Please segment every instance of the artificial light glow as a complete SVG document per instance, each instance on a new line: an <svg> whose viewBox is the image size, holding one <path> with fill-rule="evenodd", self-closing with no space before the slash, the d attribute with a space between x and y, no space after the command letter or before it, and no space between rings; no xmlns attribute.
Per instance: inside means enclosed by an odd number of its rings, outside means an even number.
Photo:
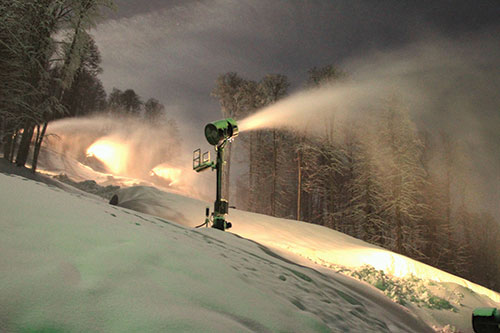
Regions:
<svg viewBox="0 0 500 333"><path fill-rule="evenodd" d="M170 186L176 183L180 180L181 172L181 170L176 168L172 168L165 165L159 165L152 169L152 170L150 174L152 176L157 176L169 182L169 186Z"/></svg>
<svg viewBox="0 0 500 333"><path fill-rule="evenodd" d="M126 170L128 155L128 149L126 145L119 142L115 140L108 138L103 138L95 142L88 148L86 152L87 156L96 158L102 162L112 173L117 174L122 174Z"/></svg>

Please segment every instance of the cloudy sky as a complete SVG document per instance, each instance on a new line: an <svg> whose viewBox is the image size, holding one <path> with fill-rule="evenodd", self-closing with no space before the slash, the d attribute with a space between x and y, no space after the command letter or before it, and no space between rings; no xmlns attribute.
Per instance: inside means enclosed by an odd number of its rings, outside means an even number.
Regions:
<svg viewBox="0 0 500 333"><path fill-rule="evenodd" d="M292 1L286 0L201 0L116 0L117 10L98 26L94 33L103 57L103 81L108 92L112 87L134 89L144 98L157 97L178 120L201 128L206 122L220 118L220 109L216 100L209 96L217 76L228 71L234 71L247 78L257 80L267 73L280 73L288 76L295 91L301 87L310 67L331 64L342 65L354 58L364 57L378 52L396 49L412 43L437 37L463 40L474 39L477 34L498 36L500 32L498 1L440 0L429 1L315 0Z"/></svg>
<svg viewBox="0 0 500 333"><path fill-rule="evenodd" d="M104 72L101 77L108 92L114 87L121 89L133 88L144 100L150 97L158 98L178 122L189 151L198 147L209 148L203 137L203 124L222 117L218 103L210 94L217 77L225 72L233 71L248 79L258 80L268 73L279 73L288 76L292 84L291 91L299 91L304 85L308 70L314 66L337 65L348 72L371 76L371 82L377 83L377 75L391 75L393 62L396 70L406 70L409 62L412 72L412 85L427 88L421 90L432 102L426 110L441 115L441 124L447 124L456 129L465 128L471 140L476 142L484 160L477 162L485 166L490 177L496 178L496 185L488 193L500 192L500 49L500 7L497 0L426 0L414 1L392 0L302 0L116 0L117 9L99 24L93 33L102 54ZM455 109L465 111L459 114L449 113Z"/></svg>

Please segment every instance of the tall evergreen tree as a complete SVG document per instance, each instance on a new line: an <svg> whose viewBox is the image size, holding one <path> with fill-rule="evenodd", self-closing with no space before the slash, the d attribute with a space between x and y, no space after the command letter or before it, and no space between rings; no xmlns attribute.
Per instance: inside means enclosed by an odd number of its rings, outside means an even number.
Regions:
<svg viewBox="0 0 500 333"><path fill-rule="evenodd" d="M325 198L329 197L330 206L335 206L334 194L337 183L338 174L342 167L339 163L339 154L338 147L335 143L335 136L338 136L333 115L331 118L323 120L324 128L323 137L324 141L312 140L306 140L304 136L299 135L297 145L300 148L296 150L297 169L296 167L297 179L297 188L296 192L297 202L297 216L301 216L305 221L311 221L320 218L322 224L335 225L334 216L339 213L335 211L328 211L326 202L319 198ZM329 65L322 67L314 67L308 71L307 88L317 88L334 82L344 77L346 75L333 65ZM323 170L323 177L329 178L329 183L322 182L320 175L316 169ZM333 175L329 175L328 171L335 170ZM330 190L326 190L325 186L330 186ZM331 165L325 165L329 163L335 163ZM326 194L331 190L331 194ZM320 209L321 214L317 213Z"/></svg>
<svg viewBox="0 0 500 333"><path fill-rule="evenodd" d="M60 114L65 111L61 103L65 93L70 89L79 70L82 66L82 62L84 58L89 52L88 47L92 45L88 30L94 26L97 18L100 16L100 11L103 6L109 7L113 5L113 0L84 0L78 1L72 0L68 0L56 7L57 12L56 16L63 26L69 31L62 45L62 59L59 69L52 72L59 73L54 80L54 89L49 99L52 105L44 115L44 120L43 125L36 124L36 136L34 144L34 150L32 168L34 173L36 170L38 158L41 147L49 121L54 119ZM18 154L18 159L20 154L27 154L27 150L20 150Z"/></svg>
<svg viewBox="0 0 500 333"><path fill-rule="evenodd" d="M286 76L279 74L268 74L259 82L257 87L260 107L269 106L285 96L290 85ZM271 182L271 202L270 213L272 216L276 216L278 203L279 198L284 197L279 194L279 186L284 184L278 184L279 180L278 169L278 163L280 154L279 150L282 143L281 139L284 134L276 129L271 130L272 149L270 170ZM260 151L265 150L265 145L261 145ZM266 168L261 163L260 168ZM267 160L264 158L263 162Z"/></svg>
<svg viewBox="0 0 500 333"><path fill-rule="evenodd" d="M8 74L12 83L9 89L3 91L9 96L5 100L5 107L10 109L9 114L14 116L14 120L9 122L14 129L22 128L22 136L16 158L16 164L23 167L27 160L31 142L36 129L34 164L36 170L36 158L43 139L48 121L55 115L64 111L61 101L65 90L71 86L76 71L81 61L82 49L88 40L87 30L92 26L101 6L110 4L110 0L28 0L4 2L0 4L0 12L2 16L0 23L3 33L0 43L9 53ZM63 29L67 32L62 44L58 48L55 37ZM53 69L59 66L59 70Z"/></svg>
<svg viewBox="0 0 500 333"><path fill-rule="evenodd" d="M425 172L420 162L420 158L422 154L422 144L416 133L416 129L407 112L395 101L390 101L383 113L381 123L378 153L378 161L382 176L386 181L383 191L384 199L382 216L392 228L392 241L389 245L390 249L400 253L419 258L424 258L423 250L425 246L422 227L422 220L427 208L423 202L423 187L425 183Z"/></svg>
<svg viewBox="0 0 500 333"><path fill-rule="evenodd" d="M93 39L89 38L87 45L82 56L80 66L77 71L72 86L64 93L62 103L66 108L69 116L83 116L93 112L100 112L104 111L107 105L106 98L106 93L98 76L103 71L100 66L101 58L99 51Z"/></svg>
<svg viewBox="0 0 500 333"><path fill-rule="evenodd" d="M149 98L146 102L144 106L144 117L147 122L154 125L155 124L161 123L162 118L165 116L165 107L158 100L154 98Z"/></svg>
<svg viewBox="0 0 500 333"><path fill-rule="evenodd" d="M12 124L16 130L23 128L21 141L17 156L16 163L22 167L26 162L29 148L35 124L42 122L45 114L57 105L50 95L50 59L55 50L55 46L52 37L58 28L57 9L62 5L62 1L33 0L29 1L21 1L1 2L0 12L2 16L0 20L2 35L0 43L8 58L1 61L7 71L3 73L9 75L3 79L7 82L2 93L6 96L4 106L11 117L6 117L6 123Z"/></svg>
<svg viewBox="0 0 500 333"><path fill-rule="evenodd" d="M135 116L139 116L142 108L143 104L139 95L132 89L126 89L125 91L115 88L114 87L108 98L108 107L112 113L119 115Z"/></svg>

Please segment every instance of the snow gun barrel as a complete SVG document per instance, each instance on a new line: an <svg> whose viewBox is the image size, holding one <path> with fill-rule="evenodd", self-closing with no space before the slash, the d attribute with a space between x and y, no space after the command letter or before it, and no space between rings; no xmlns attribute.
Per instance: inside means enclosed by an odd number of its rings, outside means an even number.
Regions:
<svg viewBox="0 0 500 333"><path fill-rule="evenodd" d="M231 118L225 118L227 119L220 120L210 123L205 126L205 136L207 140L210 144L215 146L219 146L226 142L227 140L231 140L238 136L239 130L236 122Z"/></svg>
<svg viewBox="0 0 500 333"><path fill-rule="evenodd" d="M473 311L472 320L472 325L475 333L500 333L500 310L493 308L477 308Z"/></svg>

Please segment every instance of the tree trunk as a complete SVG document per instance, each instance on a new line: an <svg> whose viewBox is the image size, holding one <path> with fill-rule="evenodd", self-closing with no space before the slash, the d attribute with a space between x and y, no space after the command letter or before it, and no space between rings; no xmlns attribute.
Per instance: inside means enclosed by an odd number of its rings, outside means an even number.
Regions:
<svg viewBox="0 0 500 333"><path fill-rule="evenodd" d="M403 251L403 223L401 215L401 210L400 201L402 182L401 175L396 176L396 182L394 187L396 204L395 211L395 231L396 245L395 252L400 254L404 254Z"/></svg>
<svg viewBox="0 0 500 333"><path fill-rule="evenodd" d="M296 217L298 221L300 221L301 207L301 177L302 179L301 172L301 156L300 151L297 151L297 166L298 170L297 191L297 210Z"/></svg>
<svg viewBox="0 0 500 333"><path fill-rule="evenodd" d="M276 131L274 128L273 133L273 167L272 172L273 182L272 186L271 205L271 214L272 216L276 216L276 198L277 176L277 140Z"/></svg>
<svg viewBox="0 0 500 333"><path fill-rule="evenodd" d="M8 134L6 134L3 139L3 148L4 146L3 153L3 158L7 160L8 161L10 161L11 152L13 137L12 133Z"/></svg>
<svg viewBox="0 0 500 333"><path fill-rule="evenodd" d="M254 198L254 177L255 179L254 170L254 137L253 132L251 132L249 136L250 136L249 157L249 176L248 195L249 193L248 200L248 207L249 211L255 211L254 208L254 203L255 205Z"/></svg>
<svg viewBox="0 0 500 333"><path fill-rule="evenodd" d="M395 218L396 220L396 231L395 229L396 237L396 252L400 254L405 254L403 253L402 238L402 229L401 216L399 206L396 210Z"/></svg>
<svg viewBox="0 0 500 333"><path fill-rule="evenodd" d="M14 161L14 156L16 151L17 143L19 135L19 129L16 129L15 133L13 135L10 148L10 155L8 159L12 164Z"/></svg>
<svg viewBox="0 0 500 333"><path fill-rule="evenodd" d="M20 167L24 167L26 163L28 158L31 141L34 133L34 126L29 122L27 122L24 129L19 147L17 154L16 161L16 165Z"/></svg>
<svg viewBox="0 0 500 333"><path fill-rule="evenodd" d="M264 196L262 190L263 177L262 172L262 147L263 149L262 140L262 131L258 131L255 135L255 147L253 156L254 161L253 171L254 174L253 181L252 195L254 199L253 205L253 212L264 213L264 207L263 202L265 201Z"/></svg>
<svg viewBox="0 0 500 333"><path fill-rule="evenodd" d="M5 147L5 140L7 135L5 132L5 123L3 119L0 119L0 136L1 140L0 142L0 146L2 153L4 153Z"/></svg>
<svg viewBox="0 0 500 333"><path fill-rule="evenodd" d="M38 160L39 155L44 136L48 125L48 122L44 122L44 124L41 133L40 132L40 128L41 127L37 126L37 138L35 142L34 153L33 155L32 170L34 174L36 171Z"/></svg>

